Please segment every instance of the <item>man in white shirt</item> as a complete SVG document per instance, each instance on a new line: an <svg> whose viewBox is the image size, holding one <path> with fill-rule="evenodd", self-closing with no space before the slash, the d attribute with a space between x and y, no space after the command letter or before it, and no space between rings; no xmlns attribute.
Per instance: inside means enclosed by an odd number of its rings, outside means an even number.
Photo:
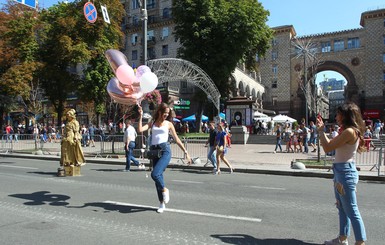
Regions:
<svg viewBox="0 0 385 245"><path fill-rule="evenodd" d="M139 163L139 162L133 155L133 151L135 148L135 141L137 134L135 129L131 124L131 119L126 119L125 121L126 127L124 133L125 152L126 154L126 167L124 171L130 171L130 164L132 160L134 164L140 168L138 169L145 169L144 165Z"/></svg>

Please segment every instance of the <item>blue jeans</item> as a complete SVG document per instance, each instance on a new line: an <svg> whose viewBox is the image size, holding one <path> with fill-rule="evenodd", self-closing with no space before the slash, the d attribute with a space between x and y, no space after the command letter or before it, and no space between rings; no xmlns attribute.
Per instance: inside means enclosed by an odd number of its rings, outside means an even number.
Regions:
<svg viewBox="0 0 385 245"><path fill-rule="evenodd" d="M353 228L356 241L366 241L366 234L364 224L358 208L356 196L356 187L359 178L357 170L354 162L347 162L345 163L337 163L333 164L334 180L334 187L335 195L337 202L337 207L339 211L340 232L339 234L343 236L350 236L350 222Z"/></svg>
<svg viewBox="0 0 385 245"><path fill-rule="evenodd" d="M132 160L137 167L139 165L139 161L133 156L133 151L135 147L135 143L134 141L130 141L128 145L128 150L126 150L126 170L130 170L130 163Z"/></svg>
<svg viewBox="0 0 385 245"><path fill-rule="evenodd" d="M213 146L209 146L209 151L207 157L209 161L210 161L215 169L217 168L216 154L215 153L216 148Z"/></svg>
<svg viewBox="0 0 385 245"><path fill-rule="evenodd" d="M281 140L281 138L279 137L276 138L276 144L274 152L275 150L276 152L279 146L280 151L282 151Z"/></svg>
<svg viewBox="0 0 385 245"><path fill-rule="evenodd" d="M167 141L167 143L162 143L158 145L154 146L151 146L150 149L154 149L156 146L160 147L162 151L162 155L161 158L157 159L153 159L153 169L151 175L152 179L154 180L158 197L159 201L163 203L163 197L162 192L165 186L164 182L163 173L167 167L170 162L171 158L171 150L170 145Z"/></svg>
<svg viewBox="0 0 385 245"><path fill-rule="evenodd" d="M308 153L309 149L308 146L309 138L305 137L303 140L304 152Z"/></svg>

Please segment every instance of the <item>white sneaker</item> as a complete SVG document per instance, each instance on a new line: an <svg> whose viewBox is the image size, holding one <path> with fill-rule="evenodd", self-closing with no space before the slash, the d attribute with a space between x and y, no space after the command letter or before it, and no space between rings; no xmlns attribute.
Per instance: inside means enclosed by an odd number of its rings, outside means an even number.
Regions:
<svg viewBox="0 0 385 245"><path fill-rule="evenodd" d="M208 162L204 165L204 167L208 167L212 164Z"/></svg>
<svg viewBox="0 0 385 245"><path fill-rule="evenodd" d="M325 241L324 244L327 245L348 245L348 241L347 239L343 241L340 241L339 237L336 238L328 241Z"/></svg>
<svg viewBox="0 0 385 245"><path fill-rule="evenodd" d="M169 194L169 190L166 188L165 187L162 193L163 198L163 202L166 204L169 202L170 198Z"/></svg>
<svg viewBox="0 0 385 245"><path fill-rule="evenodd" d="M166 208L165 204L163 203L162 202L157 210L157 213L163 213Z"/></svg>
<svg viewBox="0 0 385 245"><path fill-rule="evenodd" d="M138 165L138 169L143 170L145 170L145 165L142 163Z"/></svg>

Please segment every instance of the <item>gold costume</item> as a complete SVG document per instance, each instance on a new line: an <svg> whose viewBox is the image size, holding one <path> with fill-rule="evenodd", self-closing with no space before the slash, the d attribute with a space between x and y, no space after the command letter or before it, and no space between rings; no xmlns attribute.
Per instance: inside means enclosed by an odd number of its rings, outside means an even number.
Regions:
<svg viewBox="0 0 385 245"><path fill-rule="evenodd" d="M62 137L61 148L61 155L60 166L81 166L85 164L85 160L83 152L81 146L81 137L79 124L75 117L75 113L76 113L74 109L70 109L66 114L67 120L65 127L64 133Z"/></svg>

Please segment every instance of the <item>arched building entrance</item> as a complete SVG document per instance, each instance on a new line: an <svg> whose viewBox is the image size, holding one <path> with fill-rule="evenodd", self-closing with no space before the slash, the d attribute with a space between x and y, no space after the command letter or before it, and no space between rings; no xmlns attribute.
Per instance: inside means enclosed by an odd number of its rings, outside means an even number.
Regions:
<svg viewBox="0 0 385 245"><path fill-rule="evenodd" d="M353 101L359 105L363 113L370 112L381 120L385 119L385 52L385 31L384 27L385 15L385 9L362 12L360 23L362 28L297 37L294 27L290 25L273 28L275 32L272 44L264 59L260 59L259 63L261 82L266 89L264 96L264 108L276 111L281 114L289 114L298 120L305 117L306 102L300 88L297 69L303 67L304 61L302 57L297 57L292 43L297 39L304 43L311 42L314 46L314 52L320 62L315 71L319 72L327 70L335 71L343 75L348 82L344 92L344 99Z"/></svg>

